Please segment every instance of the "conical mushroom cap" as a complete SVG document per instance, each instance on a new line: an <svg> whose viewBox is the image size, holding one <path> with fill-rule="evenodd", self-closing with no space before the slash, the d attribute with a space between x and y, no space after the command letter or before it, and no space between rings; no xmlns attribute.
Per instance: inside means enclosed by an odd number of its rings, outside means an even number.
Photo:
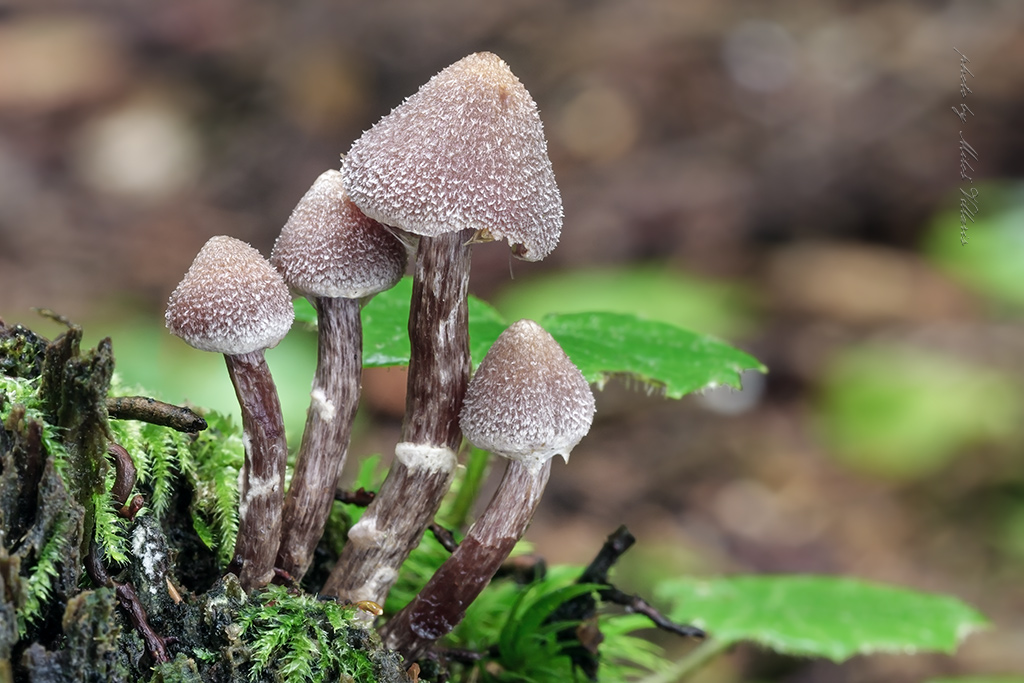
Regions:
<svg viewBox="0 0 1024 683"><path fill-rule="evenodd" d="M361 298L389 289L401 279L406 263L406 251L399 239L386 227L364 215L344 192L341 173L336 170L329 170L320 175L296 206L276 242L271 255L271 262L280 272L288 285L306 295L321 297Z"/></svg>
<svg viewBox="0 0 1024 683"><path fill-rule="evenodd" d="M589 431L595 410L594 398L586 379L551 336L532 320L521 320L505 330L491 347L469 384L460 417L460 425L465 436L473 445L508 458L521 461L534 470L557 453L567 461L571 451Z"/></svg>
<svg viewBox="0 0 1024 683"><path fill-rule="evenodd" d="M558 243L562 222L562 206L536 104L505 62L492 53L474 53L443 70L357 140L344 160L342 169L347 192L365 214L379 221L420 235L433 236L465 229L481 230L481 235L507 240L517 256L532 261L543 259Z"/></svg>
<svg viewBox="0 0 1024 683"><path fill-rule="evenodd" d="M294 313L288 289L280 275L258 251L242 241L227 236L217 236L210 239L199 252L183 279L170 296L165 316L166 327L196 349L232 355L243 354L275 346L285 335L292 325Z"/></svg>

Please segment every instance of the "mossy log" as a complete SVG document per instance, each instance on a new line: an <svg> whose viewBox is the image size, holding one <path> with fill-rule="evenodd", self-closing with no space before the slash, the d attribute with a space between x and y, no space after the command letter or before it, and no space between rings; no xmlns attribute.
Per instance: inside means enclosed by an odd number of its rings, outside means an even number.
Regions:
<svg viewBox="0 0 1024 683"><path fill-rule="evenodd" d="M109 493L108 448L113 439L107 409L115 358L108 338L94 349L81 352L81 329L73 325L51 342L20 326L8 326L0 321L0 652L0 681L64 682L69 681L207 681L346 680L347 666L365 673L361 680L410 681L399 658L382 647L376 633L356 623L324 626L324 612L308 595L276 592L274 600L244 592L232 574L223 575L215 552L198 537L189 509L196 495L187 478L174 471L169 503L160 515L146 508L123 524L131 549L120 564L105 556L95 530L100 506L118 507ZM286 676L279 667L296 658L288 642L279 653L264 646L275 637L276 621L261 619L262 611L292 600L290 639L301 640L307 632L327 640L311 645L332 651L332 659L310 658L311 676ZM133 492L146 498L154 492L143 484Z"/></svg>

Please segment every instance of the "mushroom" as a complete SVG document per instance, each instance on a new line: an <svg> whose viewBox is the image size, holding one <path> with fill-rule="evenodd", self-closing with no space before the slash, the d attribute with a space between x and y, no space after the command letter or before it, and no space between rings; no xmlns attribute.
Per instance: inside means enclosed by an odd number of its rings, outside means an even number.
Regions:
<svg viewBox="0 0 1024 683"><path fill-rule="evenodd" d="M293 290L308 298L318 313L318 359L305 428L284 507L280 548L277 555L277 567L298 581L306 573L330 512L337 480L345 461L353 421L359 399L362 356L361 302L391 287L402 277L406 262L405 246L384 226L362 214L344 193L340 171L330 170L321 174L296 206L274 246L270 260Z"/></svg>
<svg viewBox="0 0 1024 683"><path fill-rule="evenodd" d="M241 407L245 459L240 484L239 525L233 567L238 569L240 582L246 590L266 585L272 579L279 538L287 448L279 398L263 352L274 346L285 336L293 323L294 313L287 287L278 272L252 246L231 237L216 236L206 243L169 299L165 316L167 328L195 348L224 354L228 370Z"/></svg>
<svg viewBox="0 0 1024 683"><path fill-rule="evenodd" d="M461 429L472 444L509 460L502 480L483 514L472 526L462 542L428 582L417 596L384 625L381 634L388 646L401 652L410 662L420 658L432 643L452 630L462 619L468 606L480 594L527 528L549 477L552 456L560 453L567 462L570 452L589 431L595 410L595 401L587 381L550 334L532 320L521 320L505 330L491 347L469 385L461 413Z"/></svg>
<svg viewBox="0 0 1024 683"><path fill-rule="evenodd" d="M367 600L383 603L400 566L433 518L451 481L461 440L458 418L470 370L467 319L467 299L471 243L495 239L507 239L518 258L540 260L556 246L561 229L562 209L537 108L526 89L499 57L488 52L470 55L443 70L355 142L341 166L347 193L366 215L419 237L409 324L411 348L405 421L395 460L376 499L349 532L348 541L322 592L352 601Z"/></svg>

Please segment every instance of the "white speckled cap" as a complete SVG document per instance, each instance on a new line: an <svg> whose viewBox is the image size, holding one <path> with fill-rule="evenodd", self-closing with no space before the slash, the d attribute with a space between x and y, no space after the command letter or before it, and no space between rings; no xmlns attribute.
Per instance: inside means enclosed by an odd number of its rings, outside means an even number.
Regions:
<svg viewBox="0 0 1024 683"><path fill-rule="evenodd" d="M170 296L165 316L166 327L196 349L232 355L243 354L275 346L286 334L292 325L294 313L288 289L281 276L259 252L244 242L227 236L217 236L210 239L199 252L183 279Z"/></svg>
<svg viewBox="0 0 1024 683"><path fill-rule="evenodd" d="M270 261L280 272L289 286L306 295L336 298L363 298L393 287L403 275L406 262L406 248L387 227L365 216L344 192L341 172L329 170L320 175L295 208L274 245Z"/></svg>
<svg viewBox="0 0 1024 683"><path fill-rule="evenodd" d="M549 333L532 320L520 320L506 329L488 351L468 387L460 417L460 425L465 436L473 445L508 458L521 461L534 470L557 453L567 461L571 451L589 431L595 410L595 400L588 384L581 373Z"/></svg>
<svg viewBox="0 0 1024 683"><path fill-rule="evenodd" d="M562 226L562 206L536 104L505 62L492 53L474 53L443 70L357 140L342 163L346 191L365 214L377 220L419 235L434 236L470 228L496 239L507 240L518 257L533 261L542 259L556 247Z"/></svg>

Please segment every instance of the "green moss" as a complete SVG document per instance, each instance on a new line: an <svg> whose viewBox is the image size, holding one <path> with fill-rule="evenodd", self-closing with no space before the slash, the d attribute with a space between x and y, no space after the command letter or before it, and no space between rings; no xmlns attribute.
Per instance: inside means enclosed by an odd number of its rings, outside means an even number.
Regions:
<svg viewBox="0 0 1024 683"><path fill-rule="evenodd" d="M28 378L33 377L38 377L41 372L43 355L48 341L19 325L11 328L0 328L0 376Z"/></svg>
<svg viewBox="0 0 1024 683"><path fill-rule="evenodd" d="M242 639L251 647L253 660L250 680L257 681L266 671L287 682L307 682L314 683L349 679L369 682L378 680L374 664L366 650L352 645L365 640L367 629L353 618L356 608L352 606L341 606L331 601L320 601L307 594L293 593L284 588L272 586L255 596L253 602L241 610Z"/></svg>

